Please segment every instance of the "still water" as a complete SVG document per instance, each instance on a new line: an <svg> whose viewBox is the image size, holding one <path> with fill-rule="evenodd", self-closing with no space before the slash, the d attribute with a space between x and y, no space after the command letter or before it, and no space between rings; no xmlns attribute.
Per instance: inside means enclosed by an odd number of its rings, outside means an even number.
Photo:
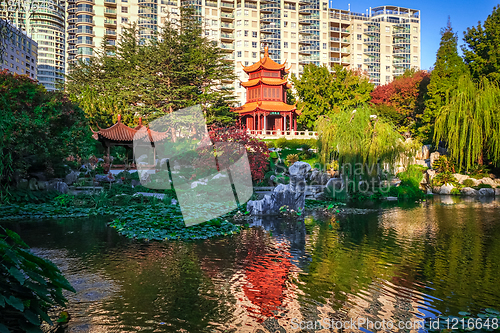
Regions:
<svg viewBox="0 0 500 333"><path fill-rule="evenodd" d="M113 229L105 227L105 220L67 220L3 223L9 228L19 233L37 254L50 259L59 266L78 293L67 293L71 320L65 332L291 332L301 322L322 320L322 322L357 320L411 322L440 315L457 315L459 311L477 312L485 308L500 308L500 200L479 201L475 199L438 198L433 201L405 206L377 207L368 214L346 215L338 218L322 215L308 216L299 221L255 220L252 227L235 236L198 242L141 243L122 238Z"/></svg>

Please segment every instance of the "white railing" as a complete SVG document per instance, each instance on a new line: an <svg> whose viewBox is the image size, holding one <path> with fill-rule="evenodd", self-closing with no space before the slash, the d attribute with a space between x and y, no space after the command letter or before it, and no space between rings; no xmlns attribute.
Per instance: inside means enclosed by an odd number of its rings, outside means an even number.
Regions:
<svg viewBox="0 0 500 333"><path fill-rule="evenodd" d="M318 133L311 131L292 131L270 130L251 130L247 129L247 133L252 136L265 139L279 138L283 137L289 139L309 139L313 138L318 139Z"/></svg>

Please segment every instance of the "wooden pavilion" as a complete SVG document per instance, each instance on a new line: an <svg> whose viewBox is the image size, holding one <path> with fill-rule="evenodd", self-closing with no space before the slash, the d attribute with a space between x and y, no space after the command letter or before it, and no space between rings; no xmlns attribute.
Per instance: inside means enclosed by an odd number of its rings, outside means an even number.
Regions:
<svg viewBox="0 0 500 333"><path fill-rule="evenodd" d="M296 119L300 112L296 109L296 105L290 105L286 104L287 94L287 89L292 88L285 77L290 70L285 68L286 61L282 64L278 64L269 57L268 48L266 45L265 50L264 57L254 64L243 68L243 69L249 76L249 81L240 83L247 89L246 98L246 103L240 107L232 108L232 111L238 113L241 122L247 129L256 134L279 134L286 131L295 132L297 126Z"/></svg>

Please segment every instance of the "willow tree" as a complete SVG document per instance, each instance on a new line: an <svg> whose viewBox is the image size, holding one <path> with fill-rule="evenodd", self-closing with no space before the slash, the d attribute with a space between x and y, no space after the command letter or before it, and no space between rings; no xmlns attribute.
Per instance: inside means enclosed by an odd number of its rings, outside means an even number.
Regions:
<svg viewBox="0 0 500 333"><path fill-rule="evenodd" d="M320 137L320 161L325 164L330 163L333 159L338 160L342 176L345 184L351 184L346 187L348 191L358 191L362 180L368 188L373 188L383 165L393 166L407 149L403 136L399 133L391 123L374 115L376 111L368 107L363 107L351 112L345 111L334 114L329 117L324 116L318 120L317 126Z"/></svg>
<svg viewBox="0 0 500 333"><path fill-rule="evenodd" d="M457 88L451 98L450 103L442 107L441 111L436 120L434 139L436 143L443 140L447 143L451 158L458 162L460 170L465 167L466 171L476 164L483 165L485 155L496 165L500 165L500 85L485 78L476 83L469 75L464 75L459 79Z"/></svg>

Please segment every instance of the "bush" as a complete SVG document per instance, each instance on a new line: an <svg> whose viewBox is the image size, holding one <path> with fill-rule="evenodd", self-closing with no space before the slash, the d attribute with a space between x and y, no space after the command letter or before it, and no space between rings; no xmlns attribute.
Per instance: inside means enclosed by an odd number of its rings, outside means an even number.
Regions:
<svg viewBox="0 0 500 333"><path fill-rule="evenodd" d="M266 142L268 148L275 148L275 144L274 141L268 141L270 142Z"/></svg>
<svg viewBox="0 0 500 333"><path fill-rule="evenodd" d="M58 304L64 307L66 300L62 293L62 289L75 291L56 266L48 260L39 257L31 253L28 247L15 232L0 228L0 265L0 283L1 287L0 302L0 313L0 332L17 332L21 331L32 332L40 332L39 327L43 321L53 324L46 312L52 306Z"/></svg>
<svg viewBox="0 0 500 333"><path fill-rule="evenodd" d="M275 147L278 148L285 149L283 148L287 147L288 140L285 138L281 138L277 139L275 143Z"/></svg>
<svg viewBox="0 0 500 333"><path fill-rule="evenodd" d="M479 189L486 188L492 188L492 186L488 184L482 184L484 183L480 184L476 187Z"/></svg>
<svg viewBox="0 0 500 333"><path fill-rule="evenodd" d="M397 175L401 182L399 186L395 187L391 186L389 192L388 196L395 196L402 199L415 199L422 198L424 195L423 191L420 188L420 183L423 178L423 174L427 168L419 165L409 165L406 171L401 172Z"/></svg>
<svg viewBox="0 0 500 333"><path fill-rule="evenodd" d="M440 156L436 161L435 160L432 166L434 170L435 170L439 173L454 173L455 171L456 166L454 162L446 157L448 156L442 155L444 156Z"/></svg>
<svg viewBox="0 0 500 333"><path fill-rule="evenodd" d="M299 156L296 154L291 154L286 157L286 165L289 166L293 165L295 162L299 161Z"/></svg>
<svg viewBox="0 0 500 333"><path fill-rule="evenodd" d="M432 181L433 185L437 186L441 186L445 184L451 184L456 185L457 183L457 179L449 172L445 172L447 173L440 173L435 176Z"/></svg>
<svg viewBox="0 0 500 333"><path fill-rule="evenodd" d="M463 185L466 187L470 187L474 186L474 181L471 179L466 179L463 181Z"/></svg>
<svg viewBox="0 0 500 333"><path fill-rule="evenodd" d="M461 193L459 189L455 188L453 188L450 192L451 195L461 195Z"/></svg>

